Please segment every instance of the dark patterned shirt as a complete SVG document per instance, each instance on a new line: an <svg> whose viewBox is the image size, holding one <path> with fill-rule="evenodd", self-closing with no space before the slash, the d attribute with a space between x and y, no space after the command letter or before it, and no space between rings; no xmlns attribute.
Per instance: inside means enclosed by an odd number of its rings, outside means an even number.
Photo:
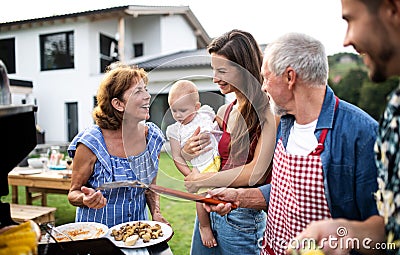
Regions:
<svg viewBox="0 0 400 255"><path fill-rule="evenodd" d="M400 90L399 88L392 93L382 118L380 122L379 131L375 147L376 160L378 171L378 183L379 189L376 193L377 204L380 215L384 217L386 228L387 240L388 244L399 244L400 238L400 167L400 96ZM397 245L396 249L387 249L388 254L400 254L399 248Z"/></svg>

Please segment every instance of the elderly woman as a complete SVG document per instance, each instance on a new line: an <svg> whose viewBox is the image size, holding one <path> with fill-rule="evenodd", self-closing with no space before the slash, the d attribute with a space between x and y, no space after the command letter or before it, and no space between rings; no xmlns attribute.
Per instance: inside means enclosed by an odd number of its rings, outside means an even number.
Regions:
<svg viewBox="0 0 400 255"><path fill-rule="evenodd" d="M165 140L161 130L153 123L144 123L149 117L150 95L147 91L147 75L144 70L120 64L116 64L114 68L109 68L101 84L97 94L98 105L92 113L96 124L79 133L73 140L68 149L69 155L74 158L73 165L71 188L67 198L72 205L77 206L76 221L92 221L102 223L110 227L124 222L149 219L146 208L147 203L153 220L167 223L160 213L159 196L154 192L140 188L124 187L101 191L94 190L102 184L114 181L138 180L147 183L155 183L158 167L160 150Z"/></svg>

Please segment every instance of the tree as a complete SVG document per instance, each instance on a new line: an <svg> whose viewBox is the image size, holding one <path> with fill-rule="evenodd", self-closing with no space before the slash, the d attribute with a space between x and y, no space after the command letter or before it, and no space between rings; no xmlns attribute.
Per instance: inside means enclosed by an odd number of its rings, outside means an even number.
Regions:
<svg viewBox="0 0 400 255"><path fill-rule="evenodd" d="M358 106L363 109L373 117L377 120L379 120L382 114L387 103L387 98L391 91L392 91L398 86L399 82L399 78L393 78L381 83L374 83L368 80L364 81L363 85L360 92L360 98L358 102Z"/></svg>
<svg viewBox="0 0 400 255"><path fill-rule="evenodd" d="M358 55L347 53L339 53L328 57L330 76L329 83L337 96L342 99L356 105L371 115L374 119L378 120L382 114L385 106L387 102L387 98L390 92L394 90L399 84L399 78L393 78L381 83L374 83L370 81L367 73L367 69L363 63L362 58ZM353 61L353 63L346 62L341 60L348 54ZM334 79L338 77L341 79Z"/></svg>
<svg viewBox="0 0 400 255"><path fill-rule="evenodd" d="M334 90L336 95L340 98L348 102L353 104L358 105L358 101L360 97L361 89L363 85L364 80L368 79L367 73L364 71L360 69L351 69L340 81L338 84L333 87Z"/></svg>

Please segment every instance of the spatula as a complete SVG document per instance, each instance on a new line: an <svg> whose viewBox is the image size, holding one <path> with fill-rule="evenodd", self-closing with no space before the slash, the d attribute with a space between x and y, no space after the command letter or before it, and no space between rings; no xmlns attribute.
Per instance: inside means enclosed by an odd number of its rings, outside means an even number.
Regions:
<svg viewBox="0 0 400 255"><path fill-rule="evenodd" d="M150 189L155 192L172 196L189 200L215 205L222 203L224 204L228 203L228 202L211 198L208 198L198 194L194 194L177 190L164 187L153 184L148 185L136 180L134 181L117 181L113 182L105 183L96 188L96 190L103 190L122 187L132 187ZM234 204L230 208L235 209L238 207Z"/></svg>

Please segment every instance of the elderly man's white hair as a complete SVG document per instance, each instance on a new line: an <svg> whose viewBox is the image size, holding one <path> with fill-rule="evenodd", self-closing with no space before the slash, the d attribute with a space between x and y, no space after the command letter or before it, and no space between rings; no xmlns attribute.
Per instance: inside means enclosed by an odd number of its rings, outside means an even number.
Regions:
<svg viewBox="0 0 400 255"><path fill-rule="evenodd" d="M300 80L310 85L326 85L327 83L329 69L327 56L325 52L325 48L321 42L310 36L299 33L289 33L280 37L271 43L268 44L264 53L264 57L267 61L269 70L276 75L282 75L288 66L292 67L296 72Z"/></svg>

